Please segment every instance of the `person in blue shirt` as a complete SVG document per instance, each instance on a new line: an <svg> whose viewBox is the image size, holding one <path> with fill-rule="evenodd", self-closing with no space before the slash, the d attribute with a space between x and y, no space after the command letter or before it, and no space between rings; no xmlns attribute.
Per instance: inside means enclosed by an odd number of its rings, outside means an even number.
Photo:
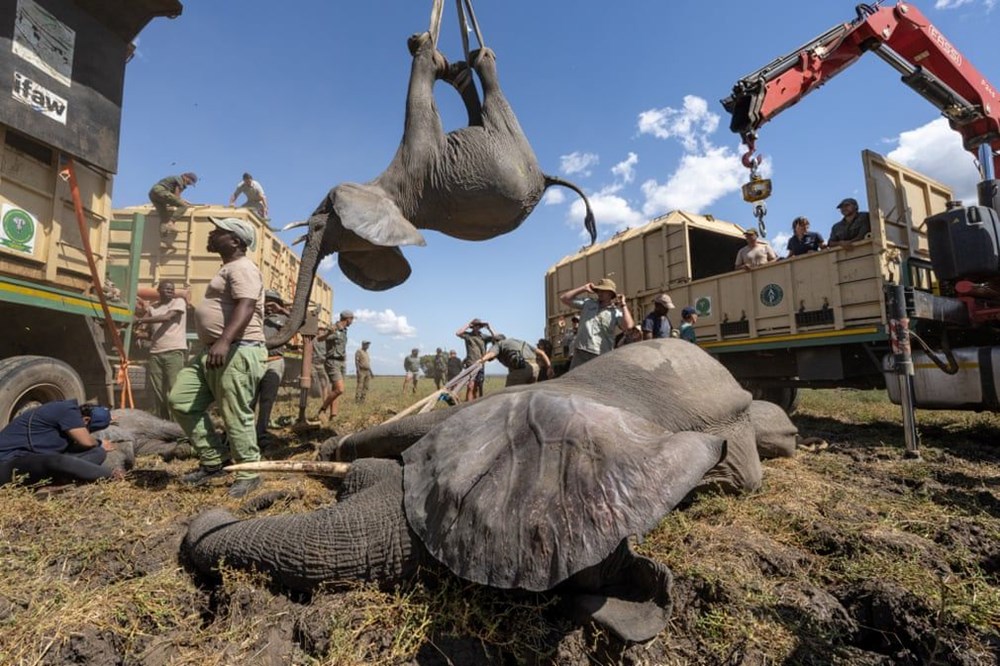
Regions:
<svg viewBox="0 0 1000 666"><path fill-rule="evenodd" d="M696 334L694 326L698 318L697 310L693 307L687 306L681 310L682 321L679 333L679 337L692 343L696 343Z"/></svg>
<svg viewBox="0 0 1000 666"><path fill-rule="evenodd" d="M817 233L808 231L810 224L809 220L805 217L800 217L793 219L793 235L789 240L787 246L789 257L796 256L818 251L826 247L826 243L821 235Z"/></svg>
<svg viewBox="0 0 1000 666"><path fill-rule="evenodd" d="M95 438L92 433L106 428L111 422L110 410L103 406L89 404L79 405L75 399L47 403L17 415L0 433L0 485L13 481L16 476L26 475L28 483L35 484L49 479L57 482L74 481L91 481L114 476L111 470L102 466L107 452L114 449L113 445Z"/></svg>

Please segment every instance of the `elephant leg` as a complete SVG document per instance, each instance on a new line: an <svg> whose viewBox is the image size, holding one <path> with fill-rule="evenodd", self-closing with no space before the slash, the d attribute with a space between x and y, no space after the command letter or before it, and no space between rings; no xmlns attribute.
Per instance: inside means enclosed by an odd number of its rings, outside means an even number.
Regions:
<svg viewBox="0 0 1000 666"><path fill-rule="evenodd" d="M754 400L751 404L749 412L755 435L757 450L761 459L766 459L780 457L792 457L796 450L798 430L781 407L773 403L759 400Z"/></svg>
<svg viewBox="0 0 1000 666"><path fill-rule="evenodd" d="M409 50L413 56L406 102L406 119L402 141L394 163L403 155L407 156L407 165L420 165L434 160L445 140L445 135L433 95L433 89L436 79L445 77L449 68L447 60L436 48L429 33L421 33L410 37L408 41Z"/></svg>
<svg viewBox="0 0 1000 666"><path fill-rule="evenodd" d="M460 411L466 405L459 405L451 408L435 410L422 414L413 414L394 421L385 423L336 439L325 442L321 447L321 460L351 461L363 458L399 458L403 451L416 442L438 425Z"/></svg>
<svg viewBox="0 0 1000 666"><path fill-rule="evenodd" d="M623 539L615 551L599 564L577 573L563 584L558 590L569 605L568 613L578 621L592 621L610 631L624 641L641 642L652 639L665 628L672 610L672 574L665 565L634 553L627 539Z"/></svg>
<svg viewBox="0 0 1000 666"><path fill-rule="evenodd" d="M234 568L264 572L280 585L296 591L311 591L321 584L347 580L375 580L391 584L414 574L425 557L425 551L407 525L402 502L402 468L393 461L358 461L349 475L376 474L381 480L354 494L344 501L310 513L267 517L241 521L225 510L213 509L198 516L192 521L182 545L196 571L214 576L221 561Z"/></svg>
<svg viewBox="0 0 1000 666"><path fill-rule="evenodd" d="M466 108L469 126L483 126L482 105L472 75L472 70L465 61L459 61L450 65L442 80L452 86L459 94Z"/></svg>

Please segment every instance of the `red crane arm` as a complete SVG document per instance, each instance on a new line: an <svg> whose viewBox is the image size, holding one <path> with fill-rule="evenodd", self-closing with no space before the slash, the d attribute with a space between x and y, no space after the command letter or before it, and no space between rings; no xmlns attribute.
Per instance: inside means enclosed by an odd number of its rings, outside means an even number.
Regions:
<svg viewBox="0 0 1000 666"><path fill-rule="evenodd" d="M975 155L982 145L989 146L995 172L1000 173L1000 94L986 79L937 29L919 10L904 1L892 7L858 6L858 17L850 23L841 24L738 81L731 95L721 102L732 117L730 128L741 135L745 143L752 148L757 129L852 64L867 51L872 51L899 71L904 82L937 107L949 120L952 127L962 135L964 147Z"/></svg>

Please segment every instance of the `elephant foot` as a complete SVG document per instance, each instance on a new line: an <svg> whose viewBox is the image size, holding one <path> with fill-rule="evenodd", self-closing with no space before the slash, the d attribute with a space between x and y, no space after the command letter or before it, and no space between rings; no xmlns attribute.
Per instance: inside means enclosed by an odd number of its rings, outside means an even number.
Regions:
<svg viewBox="0 0 1000 666"><path fill-rule="evenodd" d="M436 49L431 36L429 32L415 34L410 36L407 41L408 49L411 55L416 58L422 54L430 52L430 56L434 64L435 78L440 79L446 78L449 70L449 64L446 57L441 52Z"/></svg>
<svg viewBox="0 0 1000 666"><path fill-rule="evenodd" d="M484 59L488 58L495 63L496 59L495 52L490 48L484 47L479 49L474 50L469 53L469 63L473 68L477 68L482 64Z"/></svg>

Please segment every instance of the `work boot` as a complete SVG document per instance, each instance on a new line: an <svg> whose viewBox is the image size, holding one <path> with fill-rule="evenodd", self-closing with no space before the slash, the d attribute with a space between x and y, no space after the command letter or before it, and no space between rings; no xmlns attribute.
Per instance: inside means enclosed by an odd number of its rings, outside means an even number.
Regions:
<svg viewBox="0 0 1000 666"><path fill-rule="evenodd" d="M233 483L228 492L228 496L236 498L242 498L260 486L262 482L260 477L254 477L250 478L240 479Z"/></svg>
<svg viewBox="0 0 1000 666"><path fill-rule="evenodd" d="M198 469L181 477L181 482L187 485L201 486L214 478L222 477L226 473L223 468L222 464L212 466L208 466L200 465Z"/></svg>

